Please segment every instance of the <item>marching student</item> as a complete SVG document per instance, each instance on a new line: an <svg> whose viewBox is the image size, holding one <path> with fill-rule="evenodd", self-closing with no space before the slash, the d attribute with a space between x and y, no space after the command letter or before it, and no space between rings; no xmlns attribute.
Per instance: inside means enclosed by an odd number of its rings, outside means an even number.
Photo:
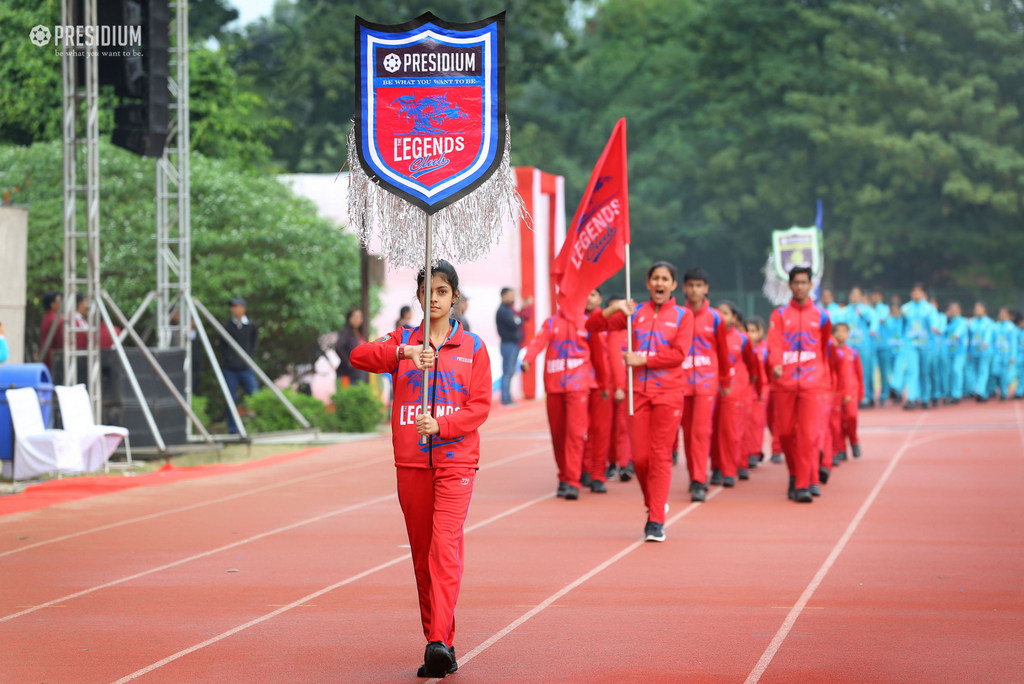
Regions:
<svg viewBox="0 0 1024 684"><path fill-rule="evenodd" d="M903 323L902 346L901 354L904 365L904 378L907 397L904 409L929 408L929 385L927 376L929 339L931 332L934 308L926 299L923 285L915 284L911 292L911 301L900 307Z"/></svg>
<svg viewBox="0 0 1024 684"><path fill-rule="evenodd" d="M711 307L707 297L709 286L708 274L702 268L692 268L684 274L683 288L686 299L686 308L693 314L694 328L692 345L683 364L685 382L682 421L685 454L690 480L691 501L702 502L706 499L707 484L723 484L721 472L713 473L709 483L707 473L708 463L711 453L711 443L715 403L720 393L724 396L729 394L731 380L726 327L719 312Z"/></svg>
<svg viewBox="0 0 1024 684"><path fill-rule="evenodd" d="M1024 372L1021 371L1024 369L1024 313L1016 309L1013 313L1014 319L1018 328L1018 343L1017 356L1018 362L1016 368L1016 387L1014 395L1014 399L1019 399L1024 398Z"/></svg>
<svg viewBox="0 0 1024 684"><path fill-rule="evenodd" d="M391 373L395 396L392 417L392 438L396 465L398 496L406 524L416 578L423 631L428 642L418 677L442 678L458 669L454 651L455 613L464 564L464 527L479 461L480 445L478 430L490 412L492 387L489 356L480 338L464 330L458 321L449 317L453 302L459 298L458 275L450 263L441 259L431 270L428 340L423 340L422 329L400 328L374 341L354 347L349 358L353 366L374 373ZM430 401L426 414L421 412L422 381L426 368ZM417 279L417 294L423 306L425 275L421 269Z"/></svg>
<svg viewBox="0 0 1024 684"><path fill-rule="evenodd" d="M581 485L585 438L588 425L588 409L591 391L596 385L591 345L587 330L582 328L585 319L560 310L545 321L527 347L521 366L522 372L529 372L531 365L541 351L546 349L544 375L547 412L558 474L557 496L569 500L578 500Z"/></svg>
<svg viewBox="0 0 1024 684"><path fill-rule="evenodd" d="M993 348L990 378L988 389L989 396L998 391L1000 401L1005 401L1009 393L1010 386L1015 376L1014 372L1018 345L1018 329L1007 307L1001 307L997 313L998 320L993 326Z"/></svg>
<svg viewBox="0 0 1024 684"><path fill-rule="evenodd" d="M882 343L887 351L889 359L889 398L898 404L902 401L904 382L904 365L902 355L902 344L903 324L900 298L894 294L891 300L889 314L882 324Z"/></svg>
<svg viewBox="0 0 1024 684"><path fill-rule="evenodd" d="M967 391L979 402L984 402L988 400L988 388L994 327L994 321L988 316L985 304L979 301L974 304L974 315L968 324L967 385Z"/></svg>
<svg viewBox="0 0 1024 684"><path fill-rule="evenodd" d="M884 296L881 288L876 286L872 290L870 298L875 317L878 322L878 334L875 340L875 365L879 370L880 385L879 390L879 405L884 406L890 395L890 380L892 369L892 355L886 343L885 334L887 319L889 318L890 308L884 301Z"/></svg>
<svg viewBox="0 0 1024 684"><path fill-rule="evenodd" d="M623 329L607 331L607 358L613 393L613 415L606 474L606 481L618 476L621 482L628 482L636 472L632 464L628 424L628 404L626 400L627 382L627 369L623 356L627 349L627 331ZM608 306L623 300L622 296L611 296L608 301Z"/></svg>
<svg viewBox="0 0 1024 684"><path fill-rule="evenodd" d="M665 541L664 523L672 471L671 451L674 434L678 428L682 406L683 371L681 365L693 342L693 316L686 308L676 306L672 293L678 286L675 267L667 262L654 262L647 273L646 285L650 295L649 301L637 307L634 302L620 301L593 313L587 321L587 329L591 331L626 329L627 316L631 316L633 351L624 354L624 361L633 374L634 413L629 422L629 428L633 462L648 511L648 519L644 531L645 541Z"/></svg>
<svg viewBox="0 0 1024 684"><path fill-rule="evenodd" d="M814 500L810 490L812 468L817 471L815 455L817 444L817 430L822 404L830 399L825 392L826 378L830 371L826 361L832 326L827 312L810 299L812 269L805 267L794 267L788 276L792 299L790 303L777 308L772 312L768 335L769 361L772 371L772 398L775 415L775 423L782 432L780 436L790 474L789 499L806 504Z"/></svg>
<svg viewBox="0 0 1024 684"><path fill-rule="evenodd" d="M928 300L933 309L926 357L927 363L927 390L925 399L930 401L932 407L938 406L940 398L944 398L948 393L948 375L943 372L943 362L946 330L948 325L948 319L945 313L940 310L938 300L933 297Z"/></svg>
<svg viewBox="0 0 1024 684"><path fill-rule="evenodd" d="M964 394L966 361L968 337L968 325L967 320L962 314L960 304L956 301L951 301L947 308L947 325L945 335L945 343L943 362L943 370L947 377L948 393L946 398L949 403L955 404L960 402Z"/></svg>
<svg viewBox="0 0 1024 684"><path fill-rule="evenodd" d="M868 390L866 397L862 399L863 407L868 408L874 407L875 403L874 378L874 360L875 356L874 347L879 335L879 322L875 312L875 307L867 301L859 287L853 287L849 293L849 303L846 309L845 321L848 326L850 346L855 347L862 362L864 375L863 383ZM833 317L833 326L838 322Z"/></svg>
<svg viewBox="0 0 1024 684"><path fill-rule="evenodd" d="M760 372L762 376L762 384L759 393L754 386L751 390L751 417L744 431L744 440L743 451L748 457L748 469L755 469L764 458L763 450L765 431L767 424L767 408L769 397L768 369L767 365L768 357L768 351L766 342L764 338L764 320L757 316L753 316L745 323L748 337L753 346L754 353L760 367Z"/></svg>
<svg viewBox="0 0 1024 684"><path fill-rule="evenodd" d="M612 380L608 362L608 332L586 332L592 353L591 360L595 376L595 387L591 389L588 401L588 419L587 432L583 458L583 473L581 477L581 485L590 488L593 493L606 493L606 466L610 449L609 438L611 434L614 411L612 399ZM585 313L587 317L602 305L602 295L599 288L595 288L588 296Z"/></svg>
<svg viewBox="0 0 1024 684"><path fill-rule="evenodd" d="M759 396L761 386L765 381L763 368L746 333L740 330L743 326L742 315L733 302L723 301L718 304L717 309L727 330L728 359L730 370L730 389L720 397L715 410L715 428L712 439L712 464L717 463L722 476L723 487L734 487L737 478L741 480L749 480L748 455L742 448L745 426L751 423L751 395Z"/></svg>
<svg viewBox="0 0 1024 684"><path fill-rule="evenodd" d="M839 456L839 460L845 460L846 444L850 444L853 457L858 459L861 455L857 427L859 406L863 398L864 388L861 355L858 349L847 344L850 333L847 323L837 323L833 330L834 344L831 355L835 380L831 429L832 437L832 453Z"/></svg>

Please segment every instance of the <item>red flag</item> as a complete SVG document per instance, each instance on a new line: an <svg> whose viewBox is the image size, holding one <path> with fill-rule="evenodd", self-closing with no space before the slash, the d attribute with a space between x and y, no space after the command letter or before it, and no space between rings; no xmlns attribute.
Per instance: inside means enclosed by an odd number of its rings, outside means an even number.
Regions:
<svg viewBox="0 0 1024 684"><path fill-rule="evenodd" d="M557 300L559 309L569 317L582 316L590 292L625 266L625 245L630 242L626 139L626 119L618 121L593 171L586 191L568 228L565 241L556 259L552 273L558 286Z"/></svg>

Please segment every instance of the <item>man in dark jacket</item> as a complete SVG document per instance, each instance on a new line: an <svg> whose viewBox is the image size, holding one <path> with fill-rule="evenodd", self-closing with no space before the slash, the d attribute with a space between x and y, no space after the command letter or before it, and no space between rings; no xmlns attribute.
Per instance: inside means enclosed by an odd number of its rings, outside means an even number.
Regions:
<svg viewBox="0 0 1024 684"><path fill-rule="evenodd" d="M500 349L502 358L501 399L503 405L509 405L513 403L511 395L511 384L515 372L518 354L522 338L521 329L525 319L530 318L532 299L524 300L524 311L517 311L512 308L515 301L515 289L506 287L501 290L501 303L496 313L496 324L500 340Z"/></svg>
<svg viewBox="0 0 1024 684"><path fill-rule="evenodd" d="M243 398L257 391L257 381L253 372L246 362L232 347L226 340L221 340L221 350L222 370L229 392L237 401L237 390L241 385ZM247 303L245 299L237 297L229 301L231 316L223 325L231 337L250 358L254 357L258 347L258 327L246 317ZM238 431L229 410L227 416L228 431L236 435Z"/></svg>

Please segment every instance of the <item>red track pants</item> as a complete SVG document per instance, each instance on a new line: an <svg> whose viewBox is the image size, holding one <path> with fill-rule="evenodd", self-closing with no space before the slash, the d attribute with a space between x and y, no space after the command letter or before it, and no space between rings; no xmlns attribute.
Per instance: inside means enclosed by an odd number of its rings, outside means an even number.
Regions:
<svg viewBox="0 0 1024 684"><path fill-rule="evenodd" d="M719 399L715 409L715 427L712 438L712 451L711 460L713 468L718 468L725 477L736 477L739 468L747 468L747 455L741 448L744 425L748 422L749 403L746 398L734 398L728 395Z"/></svg>
<svg viewBox="0 0 1024 684"><path fill-rule="evenodd" d="M611 443L608 455L608 465L614 465L620 468L626 467L631 459L631 452L628 422L628 400L613 401L613 417Z"/></svg>
<svg viewBox="0 0 1024 684"><path fill-rule="evenodd" d="M633 463L651 522L665 523L665 508L671 483L672 460L671 453L672 443L679 424L682 400L681 394L673 392L654 396L634 393L634 415L630 418L629 425Z"/></svg>
<svg viewBox="0 0 1024 684"><path fill-rule="evenodd" d="M817 472L818 431L820 426L823 402L830 399L829 394L820 390L801 391L777 390L773 388L772 396L775 424L779 428L781 444L791 476L795 477L795 489L807 489L811 483L811 471Z"/></svg>
<svg viewBox="0 0 1024 684"><path fill-rule="evenodd" d="M464 559L463 528L472 494L477 469L464 467L430 468L397 467L398 498L404 515L414 567L423 629L427 641L441 641L450 647L454 641L455 623L454 613L460 589Z"/></svg>
<svg viewBox="0 0 1024 684"><path fill-rule="evenodd" d="M835 453L846 450L847 441L852 445L860 444L857 433L858 415L858 404L856 399L852 399L844 404L842 395L836 393L833 399L831 427L832 443L832 452Z"/></svg>
<svg viewBox="0 0 1024 684"><path fill-rule="evenodd" d="M602 390L592 390L589 394L589 417L586 443L584 452L583 471L588 472L593 480L602 481L606 480L605 472L610 448L609 438L611 433L614 410L612 406L613 402L609 393L602 399Z"/></svg>
<svg viewBox="0 0 1024 684"><path fill-rule="evenodd" d="M686 460L691 482L708 483L708 463L711 452L711 441L714 409L716 401L716 395L685 395L682 414L682 425Z"/></svg>
<svg viewBox="0 0 1024 684"><path fill-rule="evenodd" d="M552 393L546 394L546 404L556 463L558 470L558 480L579 488L583 463L584 443L588 420L589 391Z"/></svg>
<svg viewBox="0 0 1024 684"><path fill-rule="evenodd" d="M743 445L741 449L747 456L754 455L760 455L764 446L764 433L767 422L767 399L758 400L753 398L749 402L749 419L746 423L744 430Z"/></svg>

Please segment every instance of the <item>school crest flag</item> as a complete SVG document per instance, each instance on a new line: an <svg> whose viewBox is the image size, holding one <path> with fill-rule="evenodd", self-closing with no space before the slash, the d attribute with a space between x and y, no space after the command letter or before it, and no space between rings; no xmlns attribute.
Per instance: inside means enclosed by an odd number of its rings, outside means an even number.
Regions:
<svg viewBox="0 0 1024 684"><path fill-rule="evenodd" d="M557 302L560 310L570 316L582 315L590 292L621 269L626 263L626 247L630 239L626 133L626 119L618 121L592 173L588 186L569 226L565 241L555 261L553 272L558 288Z"/></svg>
<svg viewBox="0 0 1024 684"><path fill-rule="evenodd" d="M779 277L788 280L789 271L796 266L810 267L815 275L819 274L821 270L821 251L820 232L817 227L802 228L798 227L793 227L787 230L773 231L772 238L774 261Z"/></svg>
<svg viewBox="0 0 1024 684"><path fill-rule="evenodd" d="M413 254L422 255L422 214L437 217L433 225L436 257L463 262L483 255L500 229L502 216L518 219L521 203L515 191L515 180L508 163L508 132L505 114L504 75L504 13L467 25L447 22L428 12L404 24L382 25L355 18L356 111L349 143L350 180L349 213L365 242L373 230L382 238L382 250L397 266L420 264Z"/></svg>

